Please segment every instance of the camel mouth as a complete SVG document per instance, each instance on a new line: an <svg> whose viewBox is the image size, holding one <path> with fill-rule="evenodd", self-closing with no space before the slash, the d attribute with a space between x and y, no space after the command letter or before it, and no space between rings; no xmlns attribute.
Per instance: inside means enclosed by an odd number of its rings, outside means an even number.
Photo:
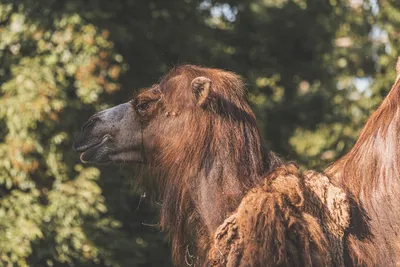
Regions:
<svg viewBox="0 0 400 267"><path fill-rule="evenodd" d="M76 149L77 151L81 153L80 157L81 161L85 163L98 161L99 162L104 163L110 160L109 159L109 158L104 159L104 155L106 151L106 150L101 148L105 147L103 145L107 142L112 139L111 135L107 134L105 135L104 135L102 139L97 142L91 144L85 145Z"/></svg>

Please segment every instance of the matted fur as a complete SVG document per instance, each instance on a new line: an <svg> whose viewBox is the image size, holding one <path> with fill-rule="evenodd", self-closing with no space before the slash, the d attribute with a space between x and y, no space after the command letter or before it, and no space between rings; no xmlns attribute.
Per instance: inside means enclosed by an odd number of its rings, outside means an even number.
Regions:
<svg viewBox="0 0 400 267"><path fill-rule="evenodd" d="M231 215L217 230L214 239L214 243L209 254L209 266L340 266L344 266L344 253L343 246L345 229L349 226L349 206L346 195L341 189L332 185L326 176L313 172L308 172L302 175L294 165L286 165L278 168L266 177L263 184L250 190L243 199L236 212Z"/></svg>
<svg viewBox="0 0 400 267"><path fill-rule="evenodd" d="M332 176L338 185L346 190L354 203L352 210L352 220L348 240L349 256L354 263L374 267L378 262L380 266L396 266L400 264L400 243L399 239L400 231L400 143L400 80L399 75L390 92L380 106L368 120L358 140L352 149L344 156L327 169L327 173ZM398 60L397 66L398 76L400 73L400 60Z"/></svg>

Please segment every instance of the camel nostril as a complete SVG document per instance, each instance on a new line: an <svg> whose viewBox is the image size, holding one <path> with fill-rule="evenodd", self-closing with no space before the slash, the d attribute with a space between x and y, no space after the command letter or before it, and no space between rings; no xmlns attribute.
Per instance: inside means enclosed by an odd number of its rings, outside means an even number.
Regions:
<svg viewBox="0 0 400 267"><path fill-rule="evenodd" d="M87 128L95 123L96 121L101 120L97 117L93 117L91 118L82 126L81 131L82 132Z"/></svg>

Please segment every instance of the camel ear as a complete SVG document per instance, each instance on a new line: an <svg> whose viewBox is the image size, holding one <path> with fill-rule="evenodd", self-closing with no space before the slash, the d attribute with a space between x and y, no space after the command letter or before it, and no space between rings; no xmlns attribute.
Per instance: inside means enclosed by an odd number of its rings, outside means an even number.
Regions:
<svg viewBox="0 0 400 267"><path fill-rule="evenodd" d="M207 103L207 100L210 94L211 80L208 78L202 76L194 78L191 83L191 87L193 91L196 105L202 107Z"/></svg>

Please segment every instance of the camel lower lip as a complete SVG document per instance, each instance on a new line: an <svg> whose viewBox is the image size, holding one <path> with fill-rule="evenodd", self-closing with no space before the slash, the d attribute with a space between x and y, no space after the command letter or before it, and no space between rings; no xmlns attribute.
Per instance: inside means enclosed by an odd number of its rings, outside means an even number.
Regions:
<svg viewBox="0 0 400 267"><path fill-rule="evenodd" d="M144 163L140 152L132 150L129 151L121 152L109 155L109 159L113 162L118 163L139 163L137 164Z"/></svg>
<svg viewBox="0 0 400 267"><path fill-rule="evenodd" d="M103 137L101 142L93 145L89 147L83 152L81 154L80 158L82 162L88 162L92 161L92 160L104 143L106 143L112 137L108 134Z"/></svg>

